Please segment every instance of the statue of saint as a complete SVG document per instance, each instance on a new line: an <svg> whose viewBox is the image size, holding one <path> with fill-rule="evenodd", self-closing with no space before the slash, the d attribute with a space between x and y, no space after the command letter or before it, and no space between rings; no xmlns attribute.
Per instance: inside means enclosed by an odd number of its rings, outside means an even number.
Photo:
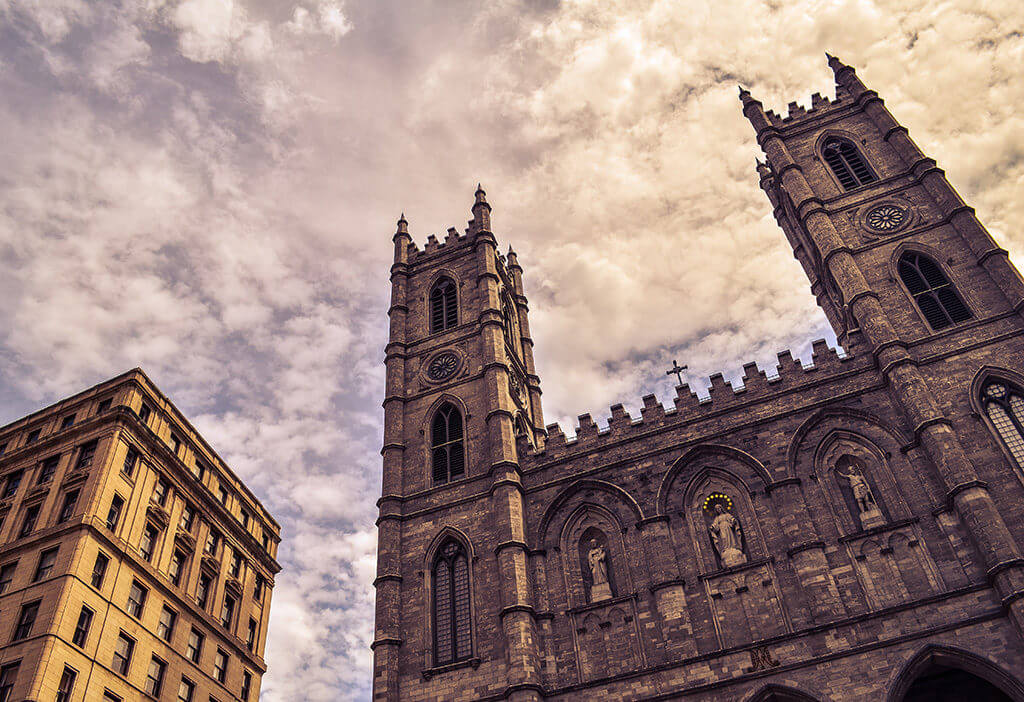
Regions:
<svg viewBox="0 0 1024 702"><path fill-rule="evenodd" d="M862 513L870 512L878 508L877 507L869 485L864 477L851 465L849 474L837 469L837 474L847 480L850 485L859 508Z"/></svg>
<svg viewBox="0 0 1024 702"><path fill-rule="evenodd" d="M606 560L606 550L597 544L588 551L588 562L590 567L593 586L608 582Z"/></svg>
<svg viewBox="0 0 1024 702"><path fill-rule="evenodd" d="M713 543L720 556L724 567L730 567L746 563L746 556L743 551L741 526L739 520L733 515L725 510L724 506L719 501L714 507L716 515L709 528Z"/></svg>

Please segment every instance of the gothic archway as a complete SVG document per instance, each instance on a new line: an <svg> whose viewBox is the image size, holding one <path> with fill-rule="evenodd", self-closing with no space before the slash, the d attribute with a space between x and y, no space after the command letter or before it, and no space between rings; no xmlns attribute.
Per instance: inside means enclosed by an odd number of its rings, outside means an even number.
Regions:
<svg viewBox="0 0 1024 702"><path fill-rule="evenodd" d="M792 687L775 684L770 684L759 690L745 702L817 702L817 700L808 694L796 689Z"/></svg>
<svg viewBox="0 0 1024 702"><path fill-rule="evenodd" d="M925 648L906 664L897 677L888 697L888 702L959 702L963 700L974 702L1024 702L1024 684L989 661L979 656L951 647L931 645Z"/></svg>

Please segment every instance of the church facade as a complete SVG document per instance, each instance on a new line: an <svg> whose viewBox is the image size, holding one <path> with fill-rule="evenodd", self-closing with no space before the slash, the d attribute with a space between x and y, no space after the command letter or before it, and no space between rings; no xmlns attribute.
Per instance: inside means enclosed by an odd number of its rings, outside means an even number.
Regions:
<svg viewBox="0 0 1024 702"><path fill-rule="evenodd" d="M379 533L373 691L374 700L630 700L813 701L1024 700L1024 283L1006 255L928 157L850 67L829 56L837 84L835 101L815 95L808 111L792 104L785 118L772 113L741 88L741 106L766 157L757 169L763 191L845 353L815 342L810 366L781 353L774 373L747 364L741 386L712 375L709 400L680 385L670 410L649 395L637 417L614 405L606 429L584 414L572 440L544 421L521 267L515 253L500 254L484 192L478 189L468 230L415 247L403 216L394 237Z"/></svg>

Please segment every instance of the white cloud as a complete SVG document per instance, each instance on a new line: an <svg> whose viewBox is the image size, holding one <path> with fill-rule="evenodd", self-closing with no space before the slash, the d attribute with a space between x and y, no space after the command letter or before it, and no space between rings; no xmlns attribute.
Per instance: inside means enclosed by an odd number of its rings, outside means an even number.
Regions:
<svg viewBox="0 0 1024 702"><path fill-rule="evenodd" d="M1014 72L1024 58L1024 40L1005 29L1021 25L1024 9L1018 3L843 0L776 4L731 0L711 6L667 0L419 4L393 0L311 0L283 5L259 0L130 0L101 4L70 0L24 3L0 0L0 68L2 155L0 225L0 373L8 420L129 367L142 365L281 520L285 539L273 608L265 701L366 699L369 688L375 498L379 489L381 398L392 227L403 208L419 241L467 218L476 181L487 187L498 238L516 247L524 268L548 419L571 424L582 411L600 418L614 401L635 408L646 391L671 404L667 362L678 357L696 385L715 370L735 375L746 360L770 364L783 347L801 349L827 329L754 177L754 136L740 112L734 85L741 81L776 109L832 85L822 54L831 49L855 65L1015 256L1024 255L1019 192L1024 180L1024 89Z"/></svg>

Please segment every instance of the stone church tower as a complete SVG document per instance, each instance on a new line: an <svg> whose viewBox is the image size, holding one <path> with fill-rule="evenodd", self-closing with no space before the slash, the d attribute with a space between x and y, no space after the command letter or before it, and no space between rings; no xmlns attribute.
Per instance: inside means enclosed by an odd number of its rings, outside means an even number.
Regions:
<svg viewBox="0 0 1024 702"><path fill-rule="evenodd" d="M748 363L741 386L712 375L710 402L679 386L671 410L647 395L639 418L614 405L606 430L582 414L573 441L543 420L521 271L514 252L500 255L484 192L478 188L469 228L416 248L403 216L394 237L379 537L374 672L374 700L609 700L876 701L1024 700L1024 281L946 178L850 67L829 56L837 83L835 101L815 95L808 111L793 104L782 118L741 89L742 108L767 159L756 168L774 213L846 353L839 355L815 341L812 365L803 366L786 351L767 373Z"/></svg>

